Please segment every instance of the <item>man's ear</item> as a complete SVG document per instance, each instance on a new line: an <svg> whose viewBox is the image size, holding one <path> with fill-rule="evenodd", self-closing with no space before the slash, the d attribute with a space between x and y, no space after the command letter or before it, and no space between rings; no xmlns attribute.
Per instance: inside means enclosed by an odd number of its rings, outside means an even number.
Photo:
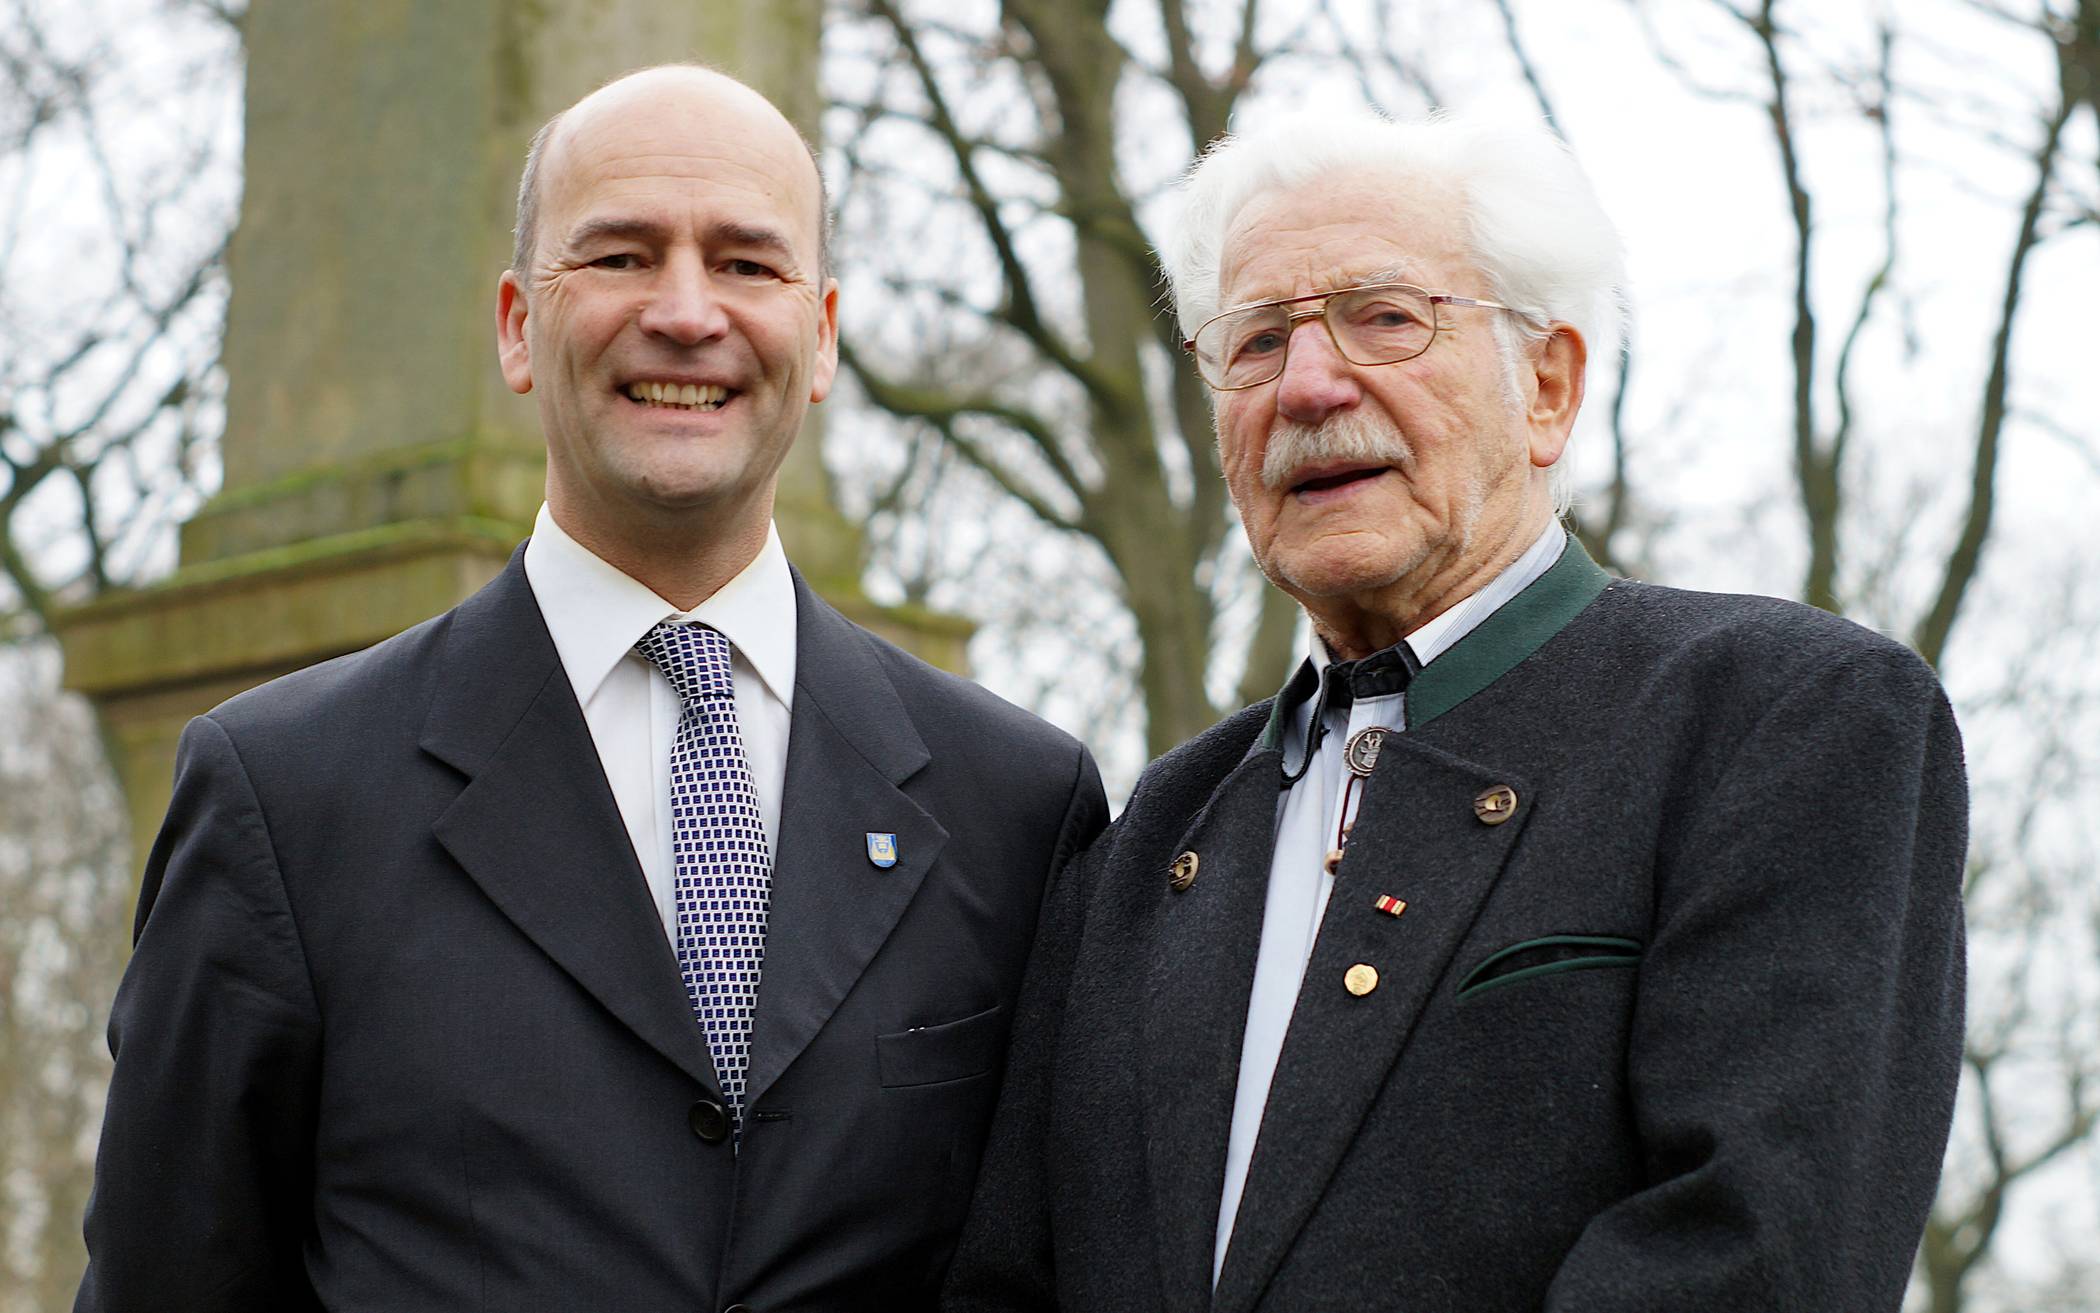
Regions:
<svg viewBox="0 0 2100 1313"><path fill-rule="evenodd" d="M838 285L836 279L827 279L824 286L818 329L818 347L811 378L810 403L820 403L827 397L835 378L838 362L837 314L838 310Z"/></svg>
<svg viewBox="0 0 2100 1313"><path fill-rule="evenodd" d="M528 313L527 300L517 273L513 270L505 270L500 279L496 313L499 362L506 384L517 394L529 393L533 385L525 328Z"/></svg>
<svg viewBox="0 0 2100 1313"><path fill-rule="evenodd" d="M1571 435L1584 396L1587 346L1579 331L1567 323L1554 323L1549 336L1530 350L1535 381L1526 418L1531 464L1544 470L1560 460Z"/></svg>

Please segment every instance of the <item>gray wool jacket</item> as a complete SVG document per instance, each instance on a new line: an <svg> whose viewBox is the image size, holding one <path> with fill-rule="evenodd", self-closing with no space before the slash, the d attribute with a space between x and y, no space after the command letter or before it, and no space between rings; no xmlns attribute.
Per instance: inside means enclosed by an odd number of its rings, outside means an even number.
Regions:
<svg viewBox="0 0 2100 1313"><path fill-rule="evenodd" d="M1694 593L1607 578L1573 543L1554 567L1413 680L1405 733L1385 740L1296 1002L1217 1289L1211 1261L1231 1110L1284 771L1281 724L1310 675L1153 763L1117 824L1054 881L1021 1002L1001 1105L944 1306L956 1310L1398 1310L1406 1312L1896 1310L1933 1194L1952 1112L1962 1036L1964 959L1961 896L1967 801L1959 733L1933 673L1905 647L1828 614L1773 599ZM1475 800L1506 787L1516 798L1506 818ZM1344 986L1359 963L1378 972L1368 993ZM1195 879L1170 881L1178 857L1193 853Z"/></svg>

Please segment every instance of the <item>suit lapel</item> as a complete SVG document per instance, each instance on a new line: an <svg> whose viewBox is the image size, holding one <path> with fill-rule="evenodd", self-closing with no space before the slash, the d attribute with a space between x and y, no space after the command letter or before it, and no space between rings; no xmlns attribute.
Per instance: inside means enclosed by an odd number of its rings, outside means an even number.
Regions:
<svg viewBox="0 0 2100 1313"><path fill-rule="evenodd" d="M1142 1027L1144 1121L1166 1309L1173 1313L1195 1313L1209 1306L1215 1235L1237 1075L1271 865L1281 769L1281 753L1258 744L1220 785L1156 871L1133 872L1134 877L1158 881L1160 899ZM1169 863L1181 852L1197 855L1196 879L1184 892L1168 892Z"/></svg>
<svg viewBox="0 0 2100 1313"><path fill-rule="evenodd" d="M1501 871L1535 803L1526 782L1430 748L1410 734L1388 737L1371 778L1313 950L1277 1067L1215 1300L1217 1313L1240 1313L1253 1308L1355 1138L1425 1004ZM1515 789L1515 814L1498 824L1486 824L1475 812L1474 798L1497 784ZM1344 974L1359 963L1376 968L1378 983L1359 997L1344 986ZM1374 907L1381 894L1405 900L1407 907L1397 918Z"/></svg>
<svg viewBox="0 0 2100 1313"><path fill-rule="evenodd" d="M497 579L455 610L447 632L436 696L425 723L421 746L468 777L467 786L433 825L436 838L512 922L624 1024L700 1083L716 1085L706 1043L687 1003L676 963L577 702L523 572L521 548Z"/></svg>
<svg viewBox="0 0 2100 1313"><path fill-rule="evenodd" d="M898 786L930 762L929 753L866 636L815 596L797 573L797 670L779 838L773 865L769 929L757 1003L746 1098L754 1104L812 1041L885 942L947 840L947 831ZM869 854L869 834L895 835L895 865L877 868Z"/></svg>

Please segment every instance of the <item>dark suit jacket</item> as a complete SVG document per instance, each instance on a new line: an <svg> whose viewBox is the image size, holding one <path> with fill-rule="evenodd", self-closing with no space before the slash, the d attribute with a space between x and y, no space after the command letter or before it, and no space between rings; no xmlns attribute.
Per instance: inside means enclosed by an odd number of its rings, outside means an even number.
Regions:
<svg viewBox="0 0 2100 1313"><path fill-rule="evenodd" d="M1403 1310L1409 1313L1630 1310L1852 1313L1897 1308L1932 1194L1952 1110L1962 1029L1965 790L1957 731L1934 677L1909 651L1851 624L1787 603L1610 582L1576 549L1418 677L1407 693L1408 732L1384 742L1296 1001L1214 1300L1210 1274L1227 1136L1278 810L1282 755L1268 703L1239 714L1154 764L1114 828L1056 881L1023 1000L1001 1108L948 1295L954 1310ZM1475 798L1499 785L1515 791L1514 813L1495 825L1478 818ZM1185 852L1199 860L1186 892L1169 887L1170 865ZM1379 973L1368 994L1344 988L1357 963ZM1382 894L1406 901L1398 917L1375 906Z"/></svg>
<svg viewBox="0 0 2100 1313"><path fill-rule="evenodd" d="M1097 772L1077 742L966 682L938 672L850 625L798 582L798 674L741 1154L698 1137L688 1110L721 1094L673 957L570 686L516 556L497 580L452 612L379 646L249 691L191 724L182 741L173 804L146 871L133 958L110 1023L116 1065L87 1227L91 1260L79 1309L679 1310L887 1309L925 1302L948 1261L980 1156L1014 1001L1047 874L1105 819ZM897 835L897 865L878 870L867 856L867 831Z"/></svg>

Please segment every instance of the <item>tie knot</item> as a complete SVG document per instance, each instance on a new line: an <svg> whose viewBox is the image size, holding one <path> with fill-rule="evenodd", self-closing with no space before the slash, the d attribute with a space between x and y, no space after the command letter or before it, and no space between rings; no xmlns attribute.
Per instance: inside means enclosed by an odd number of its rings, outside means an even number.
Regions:
<svg viewBox="0 0 2100 1313"><path fill-rule="evenodd" d="M684 703L733 696L734 688L731 676L731 647L725 636L711 627L695 622L663 621L635 644L635 650L662 671Z"/></svg>
<svg viewBox="0 0 2100 1313"><path fill-rule="evenodd" d="M1356 701L1403 692L1422 667L1410 647L1403 641L1369 656L1353 661L1330 663L1324 670L1323 681L1328 708L1346 709Z"/></svg>

